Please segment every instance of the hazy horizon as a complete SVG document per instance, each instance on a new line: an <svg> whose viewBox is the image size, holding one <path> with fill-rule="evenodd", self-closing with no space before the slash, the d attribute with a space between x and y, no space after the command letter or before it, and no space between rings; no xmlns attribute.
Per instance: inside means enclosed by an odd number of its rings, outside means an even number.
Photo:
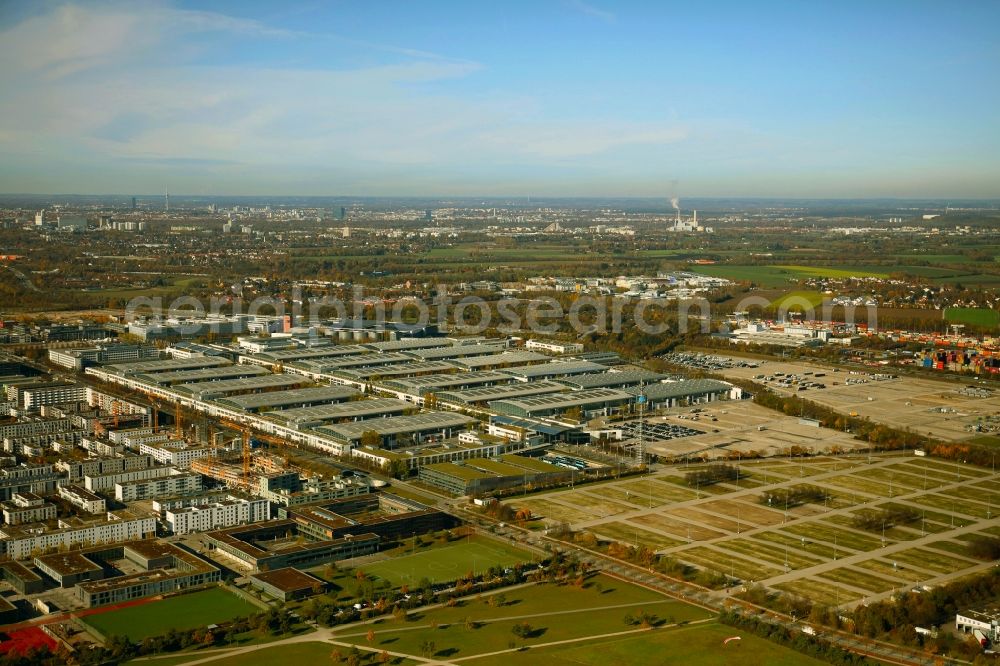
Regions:
<svg viewBox="0 0 1000 666"><path fill-rule="evenodd" d="M992 83L1000 59L998 3L884 2L711 4L558 0L493 4L447 2L309 3L146 1L4 3L0 11L0 188L15 194L95 194L169 191L180 196L235 196L610 197L987 200L1000 198L1000 93Z"/></svg>

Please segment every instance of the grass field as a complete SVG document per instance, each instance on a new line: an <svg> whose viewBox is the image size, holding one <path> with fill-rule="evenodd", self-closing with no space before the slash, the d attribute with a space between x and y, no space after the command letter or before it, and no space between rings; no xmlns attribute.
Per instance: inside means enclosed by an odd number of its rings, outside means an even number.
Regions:
<svg viewBox="0 0 1000 666"><path fill-rule="evenodd" d="M374 626L375 638L370 646L413 655L421 655L421 645L428 639L435 643L434 656L441 659L458 659L489 652L508 650L513 639L512 628L516 622L527 621L534 630L529 638L516 640L519 645L535 645L552 641L579 639L628 629L622 620L626 614L644 610L665 621L684 622L708 619L713 615L705 610L670 599L651 591L604 576L590 578L586 587L545 585L503 591L507 601L501 606L488 604L492 595L479 599L470 599L455 607L444 607L416 613L409 622L392 622ZM340 634L342 640L367 646L367 627L359 627L357 633ZM519 663L509 653L507 663Z"/></svg>
<svg viewBox="0 0 1000 666"><path fill-rule="evenodd" d="M945 320L952 323L976 325L977 326L996 326L1000 321L1000 312L986 308L946 308L944 314Z"/></svg>
<svg viewBox="0 0 1000 666"><path fill-rule="evenodd" d="M220 587L215 587L201 591L177 596L138 606L86 616L83 620L107 637L114 635L123 635L134 641L139 641L147 637L164 634L172 627L180 630L204 627L209 624L224 622L236 617L249 615L261 611L257 606Z"/></svg>
<svg viewBox="0 0 1000 666"><path fill-rule="evenodd" d="M705 266L700 265L691 267L692 271L707 275L738 281L752 282L765 288L786 286L789 282L818 277L840 278L859 277L888 277L889 271L886 267L864 266L830 267L798 265L777 265L767 266L745 265L713 265Z"/></svg>
<svg viewBox="0 0 1000 666"><path fill-rule="evenodd" d="M363 567L366 573L391 582L395 586L415 583L426 577L434 583L453 581L469 572L482 572L494 566L511 566L518 563L530 562L535 558L529 552L492 540L473 538L412 554L399 556Z"/></svg>
<svg viewBox="0 0 1000 666"><path fill-rule="evenodd" d="M821 292L815 291L796 290L787 293L779 298L772 300L771 306L779 308L793 308L800 309L806 306L815 308L820 306L823 302L824 296Z"/></svg>
<svg viewBox="0 0 1000 666"><path fill-rule="evenodd" d="M604 666L608 664L629 664L664 663L691 664L699 666L728 666L738 664L766 664L770 666L817 666L824 663L744 632L715 622L656 630L633 635L593 640L577 645L546 647L518 653L515 658L517 664L552 666ZM510 654L469 660L476 666L505 666L513 661ZM724 644L725 639L739 635L740 640ZM653 656L660 655L660 660Z"/></svg>

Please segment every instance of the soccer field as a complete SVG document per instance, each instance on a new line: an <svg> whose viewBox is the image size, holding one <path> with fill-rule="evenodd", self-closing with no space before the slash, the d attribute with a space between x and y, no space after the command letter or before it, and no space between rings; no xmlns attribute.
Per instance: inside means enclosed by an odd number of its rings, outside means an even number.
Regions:
<svg viewBox="0 0 1000 666"><path fill-rule="evenodd" d="M171 627L182 630L204 627L210 624L221 623L240 616L247 616L262 610L255 605L220 587L214 587L202 591L176 596L142 605L87 616L81 619L108 638L114 635L123 635L134 641L166 633Z"/></svg>
<svg viewBox="0 0 1000 666"><path fill-rule="evenodd" d="M395 586L415 583L426 577L434 583L453 581L469 572L480 573L494 566L510 566L535 559L530 553L497 541L474 537L409 555L405 555L362 567L366 573L389 581Z"/></svg>

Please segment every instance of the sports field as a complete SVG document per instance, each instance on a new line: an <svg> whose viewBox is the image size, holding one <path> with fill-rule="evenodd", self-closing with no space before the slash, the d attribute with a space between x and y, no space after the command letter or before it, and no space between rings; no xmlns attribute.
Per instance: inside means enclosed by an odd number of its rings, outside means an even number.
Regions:
<svg viewBox="0 0 1000 666"><path fill-rule="evenodd" d="M536 558L524 550L490 539L471 537L457 542L408 555L399 556L362 567L366 573L391 582L395 586L406 584L412 585L425 577L435 583L454 581L469 572L480 573L494 566L508 567L518 563L530 562Z"/></svg>
<svg viewBox="0 0 1000 666"><path fill-rule="evenodd" d="M199 628L215 623L221 623L240 616L247 616L260 611L259 607L221 587L214 587L205 590L176 596L142 605L86 616L81 620L96 629L107 638L114 635L123 635L134 641L166 633L171 627L181 630Z"/></svg>

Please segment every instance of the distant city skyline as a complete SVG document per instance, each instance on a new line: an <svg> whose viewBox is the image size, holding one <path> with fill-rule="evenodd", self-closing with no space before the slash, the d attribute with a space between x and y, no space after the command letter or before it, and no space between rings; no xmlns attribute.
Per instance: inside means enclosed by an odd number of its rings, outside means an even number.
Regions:
<svg viewBox="0 0 1000 666"><path fill-rule="evenodd" d="M724 197L863 198L867 197L1000 198L1000 91L995 84L1000 61L1000 3L964 2L711 3L558 0L498 3L429 2L251 2L54 2L0 3L0 192L13 193L224 195Z"/></svg>

